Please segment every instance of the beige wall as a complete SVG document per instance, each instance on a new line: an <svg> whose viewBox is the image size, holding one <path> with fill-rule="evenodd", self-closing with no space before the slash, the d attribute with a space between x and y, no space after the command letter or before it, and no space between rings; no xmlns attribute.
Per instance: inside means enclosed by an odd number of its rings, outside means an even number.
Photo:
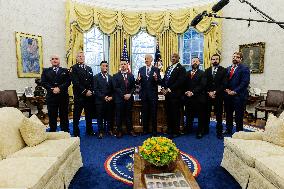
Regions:
<svg viewBox="0 0 284 189"><path fill-rule="evenodd" d="M252 22L249 28L247 21L223 20L223 50L222 54L223 58L222 64L229 65L231 62L232 53L238 50L240 44L244 44L260 42L265 42L266 47L264 61L264 74L251 74L251 86L263 89L263 90L274 89L279 89L284 90L284 30L275 24L260 23ZM271 17L278 21L284 21L284 0L247 0ZM240 3L239 0L231 0L229 4L224 9L224 16L262 19L254 10L250 14L250 9L248 5L244 3Z"/></svg>
<svg viewBox="0 0 284 189"><path fill-rule="evenodd" d="M1 59L0 66L1 64L0 75L0 90L7 89L15 89L19 92L23 91L24 87L29 86L35 87L34 78L18 78L17 74L15 42L15 31L20 32L41 35L43 40L43 57L44 67L49 66L49 56L54 53L59 55L62 60L62 66L66 66L64 58L65 52L65 11L64 7L65 5L63 0L0 0L0 55Z"/></svg>
<svg viewBox="0 0 284 189"><path fill-rule="evenodd" d="M33 78L18 78L17 74L15 46L15 31L34 34L41 35L43 39L43 53L44 67L49 66L49 56L54 53L58 54L61 58L63 67L66 67L65 58L65 25L64 0L0 0L0 55L1 59L0 80L0 90L7 89L17 89L19 93L27 86L35 86ZM232 53L238 49L238 45L257 42L261 41L266 43L265 61L264 74L253 74L251 77L251 83L252 87L257 87L265 90L270 89L280 89L284 90L284 63L283 59L284 51L284 30L274 24L252 23L250 27L247 27L247 22L239 21L223 20L223 41L222 64L228 66L231 62ZM248 0L259 8L278 21L284 21L284 0ZM251 18L256 18L261 19L261 17L253 11L250 14L248 5L241 3L237 0L232 0L224 9L224 16Z"/></svg>

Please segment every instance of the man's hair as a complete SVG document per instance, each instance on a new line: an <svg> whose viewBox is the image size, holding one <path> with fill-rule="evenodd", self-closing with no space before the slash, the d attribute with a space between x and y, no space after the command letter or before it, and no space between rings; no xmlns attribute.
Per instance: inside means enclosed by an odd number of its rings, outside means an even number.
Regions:
<svg viewBox="0 0 284 189"><path fill-rule="evenodd" d="M102 62L101 60L100 66L104 63L108 64L107 61L103 60Z"/></svg>
<svg viewBox="0 0 284 189"><path fill-rule="evenodd" d="M76 59L78 56L78 55L82 53L83 54L85 53L82 51L78 51L76 55Z"/></svg>
<svg viewBox="0 0 284 189"><path fill-rule="evenodd" d="M212 57L217 56L218 56L220 61L221 57L219 54L216 53L212 55L211 58L212 60Z"/></svg>
<svg viewBox="0 0 284 189"><path fill-rule="evenodd" d="M196 59L197 58L200 62L200 58L198 56L194 56L190 59L193 60L191 59Z"/></svg>
<svg viewBox="0 0 284 189"><path fill-rule="evenodd" d="M242 60L243 58L243 53L241 52L234 52L233 54L239 55Z"/></svg>
<svg viewBox="0 0 284 189"><path fill-rule="evenodd" d="M126 61L127 63L127 60L123 58L121 58L120 61Z"/></svg>

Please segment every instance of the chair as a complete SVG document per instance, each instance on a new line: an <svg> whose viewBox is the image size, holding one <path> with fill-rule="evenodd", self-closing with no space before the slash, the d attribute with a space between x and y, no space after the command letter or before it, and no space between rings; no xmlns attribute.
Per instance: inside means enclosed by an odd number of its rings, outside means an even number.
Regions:
<svg viewBox="0 0 284 189"><path fill-rule="evenodd" d="M0 91L0 107L14 107L18 109L22 112L28 112L29 114L29 118L31 115L31 108L24 104L24 106L20 106L20 105L16 90L7 90L3 91Z"/></svg>
<svg viewBox="0 0 284 189"><path fill-rule="evenodd" d="M283 108L284 102L284 92L279 90L268 90L268 91L267 95L266 100L261 101L258 106L255 107L255 119L257 119L257 113L258 111L265 112L265 119L266 121L268 117L268 113L273 113L274 115L278 115L282 112L284 107ZM265 103L263 106L262 102L265 101Z"/></svg>

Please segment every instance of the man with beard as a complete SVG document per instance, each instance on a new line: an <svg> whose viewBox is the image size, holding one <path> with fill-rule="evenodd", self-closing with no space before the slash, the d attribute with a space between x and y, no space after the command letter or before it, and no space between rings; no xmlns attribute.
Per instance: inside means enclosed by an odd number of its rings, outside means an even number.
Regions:
<svg viewBox="0 0 284 189"><path fill-rule="evenodd" d="M243 56L241 52L235 52L233 55L232 62L233 64L227 68L227 75L228 81L227 86L225 90L225 100L226 122L226 130L223 134L232 134L233 122L233 113L235 112L236 131L242 131L243 129L243 120L246 102L248 97L248 88L250 81L250 72L249 68L245 65L240 63L242 62Z"/></svg>
<svg viewBox="0 0 284 189"><path fill-rule="evenodd" d="M227 73L225 68L219 65L220 61L220 55L216 54L214 54L211 58L211 66L205 70L205 75L207 83L206 85L207 97L208 112L207 113L207 124L205 128L205 133L209 133L210 118L211 116L212 106L214 106L214 112L216 116L216 120L217 122L216 126L217 138L219 139L223 139L222 132L222 120L223 108L224 90L226 86L227 82L227 77L226 75Z"/></svg>
<svg viewBox="0 0 284 189"><path fill-rule="evenodd" d="M98 137L99 139L103 138L105 127L104 129L104 125L107 125L109 134L112 135L113 124L112 121L113 103L112 97L113 93L112 78L108 73L108 65L107 61L102 61L100 64L101 70L102 71L95 76L94 77L94 89L97 118L98 122L98 127L99 133Z"/></svg>
<svg viewBox="0 0 284 189"><path fill-rule="evenodd" d="M167 127L169 135L169 138L177 137L180 133L180 120L181 102L181 98L183 94L183 86L186 72L185 68L179 63L180 56L176 53L172 53L171 59L172 65L171 65L166 69L165 76L162 81L162 88L161 92L165 95L165 105L167 120Z"/></svg>
<svg viewBox="0 0 284 189"><path fill-rule="evenodd" d="M115 105L116 115L117 137L117 138L121 138L122 136L122 122L125 121L126 125L127 133L133 136L137 136L136 135L133 130L132 119L132 113L133 97L133 93L135 89L135 80L133 74L127 71L128 65L126 61L127 60L122 59L120 63L120 71L113 76L114 99Z"/></svg>
<svg viewBox="0 0 284 189"><path fill-rule="evenodd" d="M192 132L193 122L195 115L197 115L198 119L198 129L196 137L199 139L205 134L208 134L208 130L205 130L206 124L206 78L204 75L204 71L203 71L199 69L200 61L198 57L194 57L191 61L192 70L190 71L186 74L185 85L185 102L186 126L185 131L188 132Z"/></svg>

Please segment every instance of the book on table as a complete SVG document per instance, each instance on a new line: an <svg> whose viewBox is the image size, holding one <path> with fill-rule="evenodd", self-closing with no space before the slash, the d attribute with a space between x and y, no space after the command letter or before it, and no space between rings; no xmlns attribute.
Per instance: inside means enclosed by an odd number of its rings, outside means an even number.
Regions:
<svg viewBox="0 0 284 189"><path fill-rule="evenodd" d="M144 176L147 189L171 189L175 188L182 189L188 189L192 188L190 186L181 172L177 171L179 172L172 173L168 173L152 174L145 174Z"/></svg>

